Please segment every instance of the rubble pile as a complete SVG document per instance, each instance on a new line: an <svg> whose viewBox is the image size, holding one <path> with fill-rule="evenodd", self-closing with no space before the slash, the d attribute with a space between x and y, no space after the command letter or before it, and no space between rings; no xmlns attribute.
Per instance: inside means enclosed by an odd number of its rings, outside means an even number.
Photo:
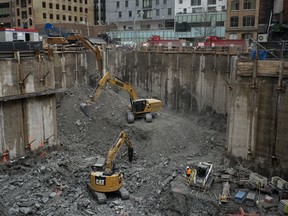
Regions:
<svg viewBox="0 0 288 216"><path fill-rule="evenodd" d="M166 108L156 116L152 123L147 123L142 119L136 120L134 124L127 124L125 118L125 112L129 103L129 96L120 92L116 92L112 89L106 88L93 107L92 115L89 119L80 111L79 104L86 100L92 91L91 87L81 86L70 90L57 99L57 110L59 146L46 148L41 152L29 154L25 157L0 165L0 215L43 215L47 216L62 215L122 215L149 215L153 216L162 215L227 215L227 213L236 213L242 205L234 202L232 197L241 189L250 190L243 185L244 181L231 181L240 171L226 166L224 159L226 131L226 120L224 116L209 113L205 113L196 116L191 113L176 113ZM121 200L117 194L109 194L107 204L99 205L87 188L91 167L97 160L99 156L106 157L108 151L122 130L126 132L133 144L135 156L133 162L129 163L127 159L127 153L123 147L115 161L116 166L124 173L125 186L130 193L130 200ZM205 191L197 191L190 188L186 185L185 168L187 164L195 164L200 161L208 161L214 164L215 170L214 174L215 180L210 189ZM224 179L231 182L229 203L219 203L219 194L223 193L222 183ZM260 211L255 206L248 210L254 212ZM270 213L275 211L274 206L269 209ZM145 96L150 95L144 92Z"/></svg>

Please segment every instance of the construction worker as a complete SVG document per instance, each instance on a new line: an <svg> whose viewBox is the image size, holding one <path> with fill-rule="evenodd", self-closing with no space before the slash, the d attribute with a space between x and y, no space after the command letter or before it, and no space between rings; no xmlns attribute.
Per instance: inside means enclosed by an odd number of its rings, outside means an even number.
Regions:
<svg viewBox="0 0 288 216"><path fill-rule="evenodd" d="M188 165L186 168L186 175L188 178L191 174L191 169Z"/></svg>

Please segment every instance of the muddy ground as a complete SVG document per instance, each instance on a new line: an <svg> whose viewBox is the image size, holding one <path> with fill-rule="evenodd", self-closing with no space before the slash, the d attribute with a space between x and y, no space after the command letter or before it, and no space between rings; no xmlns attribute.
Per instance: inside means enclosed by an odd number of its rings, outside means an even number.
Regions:
<svg viewBox="0 0 288 216"><path fill-rule="evenodd" d="M136 120L134 124L126 123L125 114L129 101L128 95L124 92L113 89L107 87L93 107L90 118L86 117L79 109L79 104L87 99L93 89L85 85L70 90L58 98L57 107L57 113L59 145L41 152L1 165L0 176L0 201L0 215L70 215L152 215L188 215L226 215L237 211L240 206L232 204L220 205L215 197L222 191L221 184L212 184L211 192L201 193L193 191L185 185L184 172L187 164L194 164L200 161L208 161L214 164L215 170L221 170L227 165L224 153L226 138L226 117L211 113L198 114L174 112L165 107L163 111L158 113L151 123L146 123L144 119ZM114 143L121 131L125 131L133 143L135 156L132 163L128 163L125 145L120 151L115 161L117 167L125 173L125 186L130 192L130 200L121 200L117 194L109 194L107 204L99 205L86 188L91 167L100 155L105 157L109 149ZM149 93L142 93L141 97L149 97ZM183 196L181 190L188 194Z"/></svg>

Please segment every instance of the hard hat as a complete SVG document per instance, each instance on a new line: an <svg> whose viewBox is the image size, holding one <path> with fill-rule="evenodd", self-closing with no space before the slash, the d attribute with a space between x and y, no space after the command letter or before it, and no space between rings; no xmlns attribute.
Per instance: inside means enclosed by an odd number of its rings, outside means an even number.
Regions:
<svg viewBox="0 0 288 216"><path fill-rule="evenodd" d="M190 167L188 166L185 168L188 169Z"/></svg>

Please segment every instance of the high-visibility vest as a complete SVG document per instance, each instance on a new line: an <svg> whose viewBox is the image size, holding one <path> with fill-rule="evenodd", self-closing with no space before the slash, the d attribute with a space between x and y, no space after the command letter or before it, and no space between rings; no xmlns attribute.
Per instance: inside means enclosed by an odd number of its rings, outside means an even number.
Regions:
<svg viewBox="0 0 288 216"><path fill-rule="evenodd" d="M189 167L186 171L187 176L188 175L191 175L191 169Z"/></svg>

